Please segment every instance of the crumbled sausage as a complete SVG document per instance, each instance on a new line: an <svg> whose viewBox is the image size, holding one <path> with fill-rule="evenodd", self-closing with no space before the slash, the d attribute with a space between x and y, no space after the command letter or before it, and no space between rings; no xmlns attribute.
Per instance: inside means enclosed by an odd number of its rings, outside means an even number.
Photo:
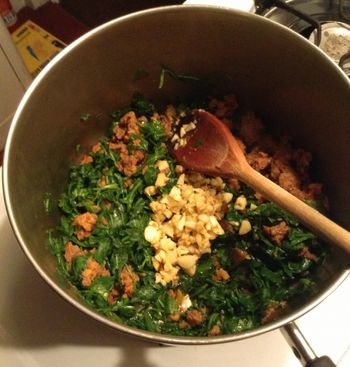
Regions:
<svg viewBox="0 0 350 367"><path fill-rule="evenodd" d="M299 149L294 150L293 153L292 158L295 163L296 169L300 175L306 175L309 168L312 157L311 153L299 148Z"/></svg>
<svg viewBox="0 0 350 367"><path fill-rule="evenodd" d="M222 227L225 233L232 232L233 232L235 227L228 221L225 219L223 219L219 221L220 226Z"/></svg>
<svg viewBox="0 0 350 367"><path fill-rule="evenodd" d="M127 176L129 177L133 175L137 170L138 164L144 160L145 156L145 152L142 150L133 150L129 151L128 146L124 143L113 144L113 148L119 151L120 154L118 162L116 164L116 168Z"/></svg>
<svg viewBox="0 0 350 367"><path fill-rule="evenodd" d="M103 188L106 184L106 178L104 175L99 179L98 183L98 187Z"/></svg>
<svg viewBox="0 0 350 367"><path fill-rule="evenodd" d="M95 227L98 217L95 213L86 212L86 213L79 215L75 216L74 221L73 219L73 224L76 230L76 235L79 240L81 240L90 236Z"/></svg>
<svg viewBox="0 0 350 367"><path fill-rule="evenodd" d="M288 191L295 196L301 199L305 199L305 195L303 192L300 188L300 181L297 174L292 171L288 171L290 172L282 172L279 177L278 182L279 185L283 188Z"/></svg>
<svg viewBox="0 0 350 367"><path fill-rule="evenodd" d="M260 202L265 202L266 200L267 199L263 196L264 195L258 192L255 192L254 197Z"/></svg>
<svg viewBox="0 0 350 367"><path fill-rule="evenodd" d="M246 157L249 164L256 170L260 172L267 168L270 164L271 160L271 157L266 153L260 150L258 149L260 148L255 148L249 153L248 153Z"/></svg>
<svg viewBox="0 0 350 367"><path fill-rule="evenodd" d="M83 155L83 156L80 161L80 163L81 165L88 164L93 162L93 158L89 155Z"/></svg>
<svg viewBox="0 0 350 367"><path fill-rule="evenodd" d="M176 291L173 289L168 289L168 291L167 292L170 297L175 298L176 298Z"/></svg>
<svg viewBox="0 0 350 367"><path fill-rule="evenodd" d="M101 211L101 207L98 205L92 205L91 208L94 213L97 213Z"/></svg>
<svg viewBox="0 0 350 367"><path fill-rule="evenodd" d="M135 290L135 282L139 281L140 279L138 275L128 266L125 266L122 270L120 275L122 286L123 284L124 292L123 297L128 298L132 296Z"/></svg>
<svg viewBox="0 0 350 367"><path fill-rule="evenodd" d="M125 180L124 183L124 187L127 188L131 188L134 182L131 178L129 178Z"/></svg>
<svg viewBox="0 0 350 367"><path fill-rule="evenodd" d="M311 252L310 251L308 247L307 246L303 246L305 247L300 251L298 255L301 257L304 257L312 261L316 261L317 260L317 256Z"/></svg>
<svg viewBox="0 0 350 367"><path fill-rule="evenodd" d="M189 323L184 320L180 320L179 325L180 330L184 330L190 328L190 327Z"/></svg>
<svg viewBox="0 0 350 367"><path fill-rule="evenodd" d="M165 131L165 133L168 138L172 136L173 132L173 127L177 118L177 113L175 107L171 105L167 106L167 107L164 115L156 116L154 116L155 119L159 119L161 121Z"/></svg>
<svg viewBox="0 0 350 367"><path fill-rule="evenodd" d="M203 313L199 310L191 310L187 312L186 317L186 322L191 326L199 326L203 323L204 319L204 317Z"/></svg>
<svg viewBox="0 0 350 367"><path fill-rule="evenodd" d="M89 287L92 283L95 278L101 276L110 276L110 272L106 269L104 265L99 264L96 260L91 257L87 260L85 268L82 273L82 285L85 287Z"/></svg>
<svg viewBox="0 0 350 367"><path fill-rule="evenodd" d="M285 301L280 301L282 302L272 302L266 309L263 317L261 321L263 325L264 324L265 324L276 319L281 312L282 310L286 308L287 304Z"/></svg>
<svg viewBox="0 0 350 367"><path fill-rule="evenodd" d="M238 179L236 178L232 178L228 179L228 185L231 189L232 188L236 190L240 190L240 183Z"/></svg>
<svg viewBox="0 0 350 367"><path fill-rule="evenodd" d="M221 329L219 325L214 325L208 332L208 336L216 336L221 334Z"/></svg>
<svg viewBox="0 0 350 367"><path fill-rule="evenodd" d="M250 259L250 256L247 251L246 251L236 247L232 249L232 258L233 262L235 265L239 265L243 260Z"/></svg>
<svg viewBox="0 0 350 367"><path fill-rule="evenodd" d="M230 276L228 272L222 268L217 268L216 270L215 268L215 273L213 277L214 280L219 281L226 281L230 279Z"/></svg>
<svg viewBox="0 0 350 367"><path fill-rule="evenodd" d="M276 315L276 307L271 305L269 305L265 311L264 315L261 321L262 323L263 324L264 324L275 319Z"/></svg>
<svg viewBox="0 0 350 367"><path fill-rule="evenodd" d="M68 242L65 247L65 250L64 257L69 266L70 266L74 257L77 256L85 255L87 252L86 250L82 250L79 246L75 245L70 242Z"/></svg>
<svg viewBox="0 0 350 367"><path fill-rule="evenodd" d="M263 126L262 121L258 118L252 113L249 113L244 116L243 116L240 129L240 134L243 140L247 145L251 145L257 143L263 131Z"/></svg>
<svg viewBox="0 0 350 367"><path fill-rule="evenodd" d="M209 102L209 109L213 111L213 112L218 118L222 119L226 118L231 118L233 114L234 110L236 110L238 106L238 104L236 98L233 94L229 94L231 95L226 95L223 100L219 100L214 98Z"/></svg>
<svg viewBox="0 0 350 367"><path fill-rule="evenodd" d="M178 321L180 320L180 316L181 316L180 312L176 312L176 313L171 314L168 316L169 320L174 321Z"/></svg>
<svg viewBox="0 0 350 367"><path fill-rule="evenodd" d="M96 153L100 151L101 149L101 144L99 143L95 143L97 144L93 145L91 149L93 153Z"/></svg>
<svg viewBox="0 0 350 367"><path fill-rule="evenodd" d="M108 200L104 200L104 208L107 210L111 209L112 205L112 203Z"/></svg>
<svg viewBox="0 0 350 367"><path fill-rule="evenodd" d="M127 176L131 176L137 171L138 165L144 160L145 156L145 151L135 148L140 145L140 140L136 138L133 143L134 149L129 150L128 145L132 136L140 135L140 122L133 111L131 111L122 116L118 124L114 129L114 135L112 140L109 144L109 148L117 150L120 154L119 159L116 165L116 168Z"/></svg>
<svg viewBox="0 0 350 367"><path fill-rule="evenodd" d="M92 232L96 223L97 219L97 215L94 213L86 212L86 213L79 215L75 216L73 224L76 226L80 226L83 229L88 232Z"/></svg>
<svg viewBox="0 0 350 367"><path fill-rule="evenodd" d="M263 226L263 232L270 237L272 241L276 243L279 247L280 246L285 237L288 235L289 229L288 225L283 221L278 224L274 226Z"/></svg>
<svg viewBox="0 0 350 367"><path fill-rule="evenodd" d="M107 299L108 304L112 305L112 304L116 303L116 300L117 298L120 294L119 290L117 289L118 285L116 283L116 285L109 293Z"/></svg>
<svg viewBox="0 0 350 367"><path fill-rule="evenodd" d="M302 184L307 178L305 175L297 171L293 166L293 152L287 143L285 147L280 147L275 153L272 158L271 163L271 170L270 174L272 179L279 184L279 185L292 194L301 199L306 199L306 193L302 189Z"/></svg>
<svg viewBox="0 0 350 367"><path fill-rule="evenodd" d="M322 184L318 183L312 183L308 185L306 189L307 193L307 199L312 200L317 200L317 199L322 193Z"/></svg>
<svg viewBox="0 0 350 367"><path fill-rule="evenodd" d="M135 113L133 111L129 111L131 112L127 112L124 116L122 116L118 124L114 129L114 134L117 140L121 140L125 142L129 141L132 135L138 135L139 133L140 123L137 118Z"/></svg>
<svg viewBox="0 0 350 367"><path fill-rule="evenodd" d="M289 164L289 152L288 154L285 150L283 154L282 151L279 151L272 156L271 165L271 170L270 174L272 179L276 181L278 181L279 175L283 172L287 172L291 171L291 168Z"/></svg>

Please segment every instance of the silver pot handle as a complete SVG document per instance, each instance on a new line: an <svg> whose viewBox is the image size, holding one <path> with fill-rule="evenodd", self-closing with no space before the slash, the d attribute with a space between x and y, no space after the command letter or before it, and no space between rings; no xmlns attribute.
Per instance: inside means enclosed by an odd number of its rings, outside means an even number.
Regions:
<svg viewBox="0 0 350 367"><path fill-rule="evenodd" d="M304 367L336 367L333 361L327 356L317 357L314 351L307 341L295 322L291 322L280 329L283 335L292 349L294 354L299 360Z"/></svg>

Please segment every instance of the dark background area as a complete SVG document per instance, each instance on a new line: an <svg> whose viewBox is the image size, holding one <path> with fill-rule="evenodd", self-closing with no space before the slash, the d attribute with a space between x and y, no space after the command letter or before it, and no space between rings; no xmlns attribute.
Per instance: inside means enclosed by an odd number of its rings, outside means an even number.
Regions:
<svg viewBox="0 0 350 367"><path fill-rule="evenodd" d="M133 12L149 8L167 5L182 4L185 0L61 0L60 3L63 9L64 9L84 24L92 28L112 19Z"/></svg>
<svg viewBox="0 0 350 367"><path fill-rule="evenodd" d="M160 6L183 4L184 0L61 0L59 5L49 2L35 10L26 6L18 12L18 22L9 31L13 31L29 19L48 31L68 44L89 30L115 18L137 11Z"/></svg>

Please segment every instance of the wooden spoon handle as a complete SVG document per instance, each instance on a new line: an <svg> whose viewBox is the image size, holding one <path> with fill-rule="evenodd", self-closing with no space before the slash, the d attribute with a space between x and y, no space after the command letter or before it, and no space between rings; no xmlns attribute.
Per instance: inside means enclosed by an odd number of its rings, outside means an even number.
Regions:
<svg viewBox="0 0 350 367"><path fill-rule="evenodd" d="M239 172L239 178L244 182L259 192L268 199L276 203L281 208L292 215L319 237L325 240L336 244L345 250L350 253L350 232L346 230L323 215L270 180L249 166L247 166Z"/></svg>

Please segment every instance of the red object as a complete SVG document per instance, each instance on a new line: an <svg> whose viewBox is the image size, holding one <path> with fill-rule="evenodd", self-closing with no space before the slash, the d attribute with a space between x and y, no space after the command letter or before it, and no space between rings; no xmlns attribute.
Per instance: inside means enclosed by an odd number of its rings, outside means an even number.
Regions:
<svg viewBox="0 0 350 367"><path fill-rule="evenodd" d="M4 21L7 27L9 28L13 26L14 26L17 21L17 16L14 10L13 9L11 4L9 0L0 0L0 14Z"/></svg>

